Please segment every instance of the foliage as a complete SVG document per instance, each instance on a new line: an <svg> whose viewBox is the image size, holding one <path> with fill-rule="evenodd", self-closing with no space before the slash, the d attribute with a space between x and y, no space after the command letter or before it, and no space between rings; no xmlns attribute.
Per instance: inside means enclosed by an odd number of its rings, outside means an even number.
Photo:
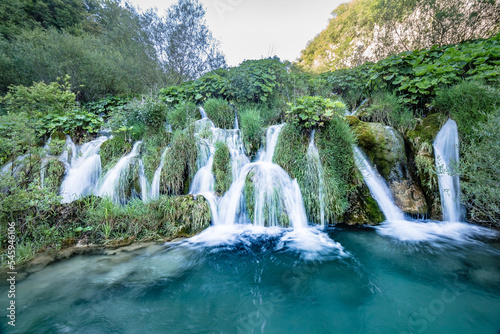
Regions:
<svg viewBox="0 0 500 334"><path fill-rule="evenodd" d="M170 149L168 151L165 158L165 164L160 179L161 189L165 191L167 194L174 195L187 194L189 191L189 187L197 170L197 164L196 164L198 152L194 135L193 127L189 127L187 132L176 131L173 136Z"/></svg>
<svg viewBox="0 0 500 334"><path fill-rule="evenodd" d="M213 37L205 22L205 10L198 0L180 0L171 6L166 12L165 18L157 18L155 29L155 42L162 64L166 71L173 80L173 83L177 85L187 80L193 80L205 73L225 66L225 59L223 54L218 50L219 44Z"/></svg>
<svg viewBox="0 0 500 334"><path fill-rule="evenodd" d="M482 114L485 118L485 122L480 122L470 129L467 144L462 146L462 159L460 168L462 175L463 201L468 210L469 220L473 222L500 228L500 133L498 129L500 125L500 109L496 109L496 111L490 114Z"/></svg>
<svg viewBox="0 0 500 334"><path fill-rule="evenodd" d="M294 103L289 103L290 108L287 112L287 116L292 123L298 125L303 129L310 130L314 128L325 127L335 116L342 115L345 109L345 105L339 101L333 101L329 99L318 97L305 96L300 98Z"/></svg>
<svg viewBox="0 0 500 334"><path fill-rule="evenodd" d="M165 126L165 122L167 114L167 106L159 99L151 96L143 99L139 105L137 112L137 121L142 123L149 128L157 130L158 129Z"/></svg>
<svg viewBox="0 0 500 334"><path fill-rule="evenodd" d="M410 109L402 103L394 93L381 92L373 94L371 104L358 116L362 121L383 123L394 128L403 134L414 129L417 121Z"/></svg>
<svg viewBox="0 0 500 334"><path fill-rule="evenodd" d="M63 78L57 78L58 81L47 84L43 82L35 82L31 87L26 87L22 85L9 87L9 91L0 101L5 104L9 112L18 113L23 112L35 118L40 118L46 115L51 114L62 116L67 113L67 111L75 106L75 101L76 95L71 91L70 76Z"/></svg>
<svg viewBox="0 0 500 334"><path fill-rule="evenodd" d="M204 104L204 108L206 112L208 117L212 120L215 126L222 129L233 129L235 124L235 114L232 108L228 104L225 100L221 99L212 99L214 98L206 100Z"/></svg>
<svg viewBox="0 0 500 334"><path fill-rule="evenodd" d="M367 86L367 83L370 77L368 73L373 63L367 63L351 69L341 69L334 71L322 73L320 77L324 79L331 88L334 93L341 96L344 100L348 102L350 109L352 110L365 98L369 97L369 90Z"/></svg>
<svg viewBox="0 0 500 334"><path fill-rule="evenodd" d="M262 119L260 115L259 109L255 107L243 107L239 112L240 127L242 138L246 152L248 156L254 156L257 152L261 145L261 139L263 134L262 127Z"/></svg>
<svg viewBox="0 0 500 334"><path fill-rule="evenodd" d="M75 109L68 112L64 115L49 114L41 118L41 122L39 132L41 135L50 134L56 131L66 133L70 135L74 135L86 133L95 133L99 131L104 123L101 117L81 109Z"/></svg>
<svg viewBox="0 0 500 334"><path fill-rule="evenodd" d="M215 178L215 192L221 196L228 190L231 185L232 181L232 173L231 158L230 153L228 147L225 143L221 142L217 142L215 145L214 162L213 160L212 172Z"/></svg>
<svg viewBox="0 0 500 334"><path fill-rule="evenodd" d="M371 77L369 83L372 87L387 88L398 92L399 99L405 103L410 103L422 107L429 102L431 97L435 96L437 90L441 87L459 82L461 79L474 80L484 80L498 85L499 72L498 68L500 59L500 34L486 40L478 40L442 47L433 46L429 49L411 52L406 52L384 59L373 66L370 70Z"/></svg>
<svg viewBox="0 0 500 334"><path fill-rule="evenodd" d="M191 122L195 121L201 118L200 112L198 107L194 103L190 102L182 102L169 110L167 116L167 120L174 130L181 130L187 128Z"/></svg>

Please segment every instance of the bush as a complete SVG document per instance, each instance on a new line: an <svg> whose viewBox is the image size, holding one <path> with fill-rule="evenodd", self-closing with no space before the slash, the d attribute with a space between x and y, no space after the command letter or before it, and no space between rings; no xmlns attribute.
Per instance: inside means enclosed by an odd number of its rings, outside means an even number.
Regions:
<svg viewBox="0 0 500 334"><path fill-rule="evenodd" d="M224 99L209 99L204 103L204 108L206 112L208 117L212 120L216 127L223 129L233 129L235 122L235 116L233 110Z"/></svg>
<svg viewBox="0 0 500 334"><path fill-rule="evenodd" d="M314 128L325 127L327 123L333 119L334 115L343 115L345 111L345 106L342 102L318 97L305 96L300 98L294 103L290 103L288 104L290 108L287 112L287 117L292 123L297 125L301 128L307 130L311 130Z"/></svg>
<svg viewBox="0 0 500 334"><path fill-rule="evenodd" d="M162 101L157 98L153 97L149 97L141 101L138 110L138 120L147 126L153 129L158 129L165 126L166 119L167 113L167 107Z"/></svg>
<svg viewBox="0 0 500 334"><path fill-rule="evenodd" d="M214 162L213 160L212 172L215 178L215 191L220 197L230 188L232 181L232 172L231 159L230 152L228 147L225 143L221 142L217 142L215 145Z"/></svg>
<svg viewBox="0 0 500 334"><path fill-rule="evenodd" d="M486 121L478 124L468 131L470 134L468 144L461 147L463 152L461 164L463 196L463 201L468 210L469 220L473 222L496 227L494 228L500 229L500 133L498 130L500 126L500 108L488 115L482 114Z"/></svg>
<svg viewBox="0 0 500 334"><path fill-rule="evenodd" d="M500 90L475 81L463 81L456 85L439 90L432 105L441 113L451 117L456 121L459 128L460 135L463 137L471 134L479 123L484 123L488 119L487 115L493 112L500 104Z"/></svg>
<svg viewBox="0 0 500 334"><path fill-rule="evenodd" d="M262 120L258 109L254 107L244 107L239 113L240 125L241 133L246 152L250 156L254 156L260 147L261 145L261 138L263 133L262 128Z"/></svg>
<svg viewBox="0 0 500 334"><path fill-rule="evenodd" d="M168 111L167 120L174 130L181 130L187 128L191 122L195 121L201 118L200 112L198 107L192 102L182 102Z"/></svg>

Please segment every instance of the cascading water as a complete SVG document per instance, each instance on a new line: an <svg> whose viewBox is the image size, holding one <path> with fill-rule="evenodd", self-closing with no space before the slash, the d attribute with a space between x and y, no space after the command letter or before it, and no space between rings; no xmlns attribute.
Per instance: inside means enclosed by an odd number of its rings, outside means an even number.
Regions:
<svg viewBox="0 0 500 334"><path fill-rule="evenodd" d="M438 179L443 215L443 220L449 222L459 222L464 220L460 203L460 191L459 176L454 167L459 163L459 147L458 130L456 122L450 119L446 123L438 133L434 142L434 146L436 165L438 172Z"/></svg>
<svg viewBox="0 0 500 334"><path fill-rule="evenodd" d="M206 113L203 107L200 106L199 109L202 119L204 119L208 118Z"/></svg>
<svg viewBox="0 0 500 334"><path fill-rule="evenodd" d="M315 135L315 130L312 130L311 136L309 145L307 153L308 166L313 169L312 174L317 175L318 179L318 191L320 210L320 222L322 227L326 226L325 225L325 218L324 189L323 172L319 154L318 150L314 143Z"/></svg>
<svg viewBox="0 0 500 334"><path fill-rule="evenodd" d="M271 126L267 131L266 136L267 149L259 154L259 161L246 164L241 171L239 176L233 183L228 191L221 200L219 206L219 219L221 225L231 225L237 223L245 223L248 219L244 207L244 186L248 174L252 173L252 177L254 192L254 219L253 224L257 226L278 226L284 224L283 219L289 220L290 225L296 229L305 228L308 224L300 189L296 180L291 180L288 174L277 164L272 163L272 159L280 131L284 125Z"/></svg>
<svg viewBox="0 0 500 334"><path fill-rule="evenodd" d="M139 162L139 171L138 169L139 176L139 180L141 188L141 197L143 202L147 202L148 200L148 184L147 179L145 175L144 163L142 159L140 159Z"/></svg>
<svg viewBox="0 0 500 334"><path fill-rule="evenodd" d="M125 176L126 169L130 164L134 158L136 158L139 154L140 145L142 144L142 141L139 141L134 144L132 151L127 155L121 158L115 166L110 170L106 174L102 183L97 191L97 195L101 197L105 196L109 196L116 203L124 203L125 201L124 189L122 189L123 185L119 180Z"/></svg>
<svg viewBox="0 0 500 334"><path fill-rule="evenodd" d="M160 179L162 170L165 163L165 161L166 155L169 149L169 147L167 147L163 152L161 158L160 164L158 168L156 170L152 181L150 195L150 199L155 200L159 198L160 192Z"/></svg>
<svg viewBox="0 0 500 334"><path fill-rule="evenodd" d="M354 156L356 165L362 174L371 194L378 204L385 216L386 220L391 221L404 221L404 214L395 204L390 191L385 181L379 173L375 170L359 147L354 147Z"/></svg>
<svg viewBox="0 0 500 334"><path fill-rule="evenodd" d="M81 146L79 150L80 152L80 156L72 160L71 166L67 172L65 177L62 183L60 193L63 198L61 203L68 203L80 197L89 195L93 193L101 174L101 159L99 153L100 147L110 137L102 136L94 140Z"/></svg>

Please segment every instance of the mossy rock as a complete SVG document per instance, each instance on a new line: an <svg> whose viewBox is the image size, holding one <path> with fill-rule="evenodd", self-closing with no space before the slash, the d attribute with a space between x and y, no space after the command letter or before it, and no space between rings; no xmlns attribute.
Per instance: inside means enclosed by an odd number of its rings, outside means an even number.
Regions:
<svg viewBox="0 0 500 334"><path fill-rule="evenodd" d="M365 184L359 171L356 169L354 173L352 188L356 190L352 192L349 200L350 202L350 208L344 218L344 222L349 225L377 225L386 220L385 217L378 205L371 195L369 189Z"/></svg>
<svg viewBox="0 0 500 334"><path fill-rule="evenodd" d="M66 139L66 134L65 134L62 132L58 131L54 131L50 136L51 140L61 140L65 141Z"/></svg>
<svg viewBox="0 0 500 334"><path fill-rule="evenodd" d="M360 121L352 127L358 139L358 144L368 156L379 172L386 180L400 180L406 173L406 164L407 160L405 152L405 146L403 138L397 131L390 127L379 123L369 123Z"/></svg>
<svg viewBox="0 0 500 334"><path fill-rule="evenodd" d="M248 219L252 222L254 221L255 207L255 190L252 178L253 178L254 174L253 170L247 174L247 175L245 179L244 191L246 207L247 215Z"/></svg>
<svg viewBox="0 0 500 334"><path fill-rule="evenodd" d="M437 134L446 120L446 116L435 113L427 116L417 125L415 129L407 134L408 143L411 149L411 153L410 158L415 165L417 175L426 199L428 210L431 219L440 220L442 216L438 182L435 164L435 160L433 146L433 142Z"/></svg>
<svg viewBox="0 0 500 334"><path fill-rule="evenodd" d="M122 157L130 153L133 147L133 143L126 141L122 135L119 135L106 141L102 144L100 148L99 153L101 157L101 162L104 170L108 170L110 168L109 164L115 163Z"/></svg>
<svg viewBox="0 0 500 334"><path fill-rule="evenodd" d="M441 114L435 113L427 116L417 125L413 131L408 132L407 136L413 143L428 142L432 143L436 136L439 131L446 120L446 117Z"/></svg>

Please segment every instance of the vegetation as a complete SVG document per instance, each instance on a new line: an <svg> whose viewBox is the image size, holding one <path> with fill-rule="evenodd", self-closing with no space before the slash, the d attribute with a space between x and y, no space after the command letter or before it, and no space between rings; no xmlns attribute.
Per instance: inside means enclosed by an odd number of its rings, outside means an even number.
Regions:
<svg viewBox="0 0 500 334"><path fill-rule="evenodd" d="M212 173L214 174L215 182L215 191L220 197L228 190L231 185L232 181L232 173L231 158L230 153L228 147L225 143L221 142L217 142L215 146L214 160L212 168Z"/></svg>
<svg viewBox="0 0 500 334"><path fill-rule="evenodd" d="M300 98L294 103L289 103L290 110L287 111L287 115L289 120L304 130L311 130L315 128L325 127L333 118L343 114L346 106L340 101L334 101L318 97L305 96Z"/></svg>
<svg viewBox="0 0 500 334"><path fill-rule="evenodd" d="M235 124L235 114L232 108L228 104L225 100L221 99L212 99L205 100L204 108L209 118L213 121L215 126L219 128L226 129L233 129Z"/></svg>
<svg viewBox="0 0 500 334"><path fill-rule="evenodd" d="M262 126L263 122L260 114L260 110L256 107L243 107L239 113L239 117L241 133L247 156L255 156L255 155L261 146L261 140L263 133Z"/></svg>

